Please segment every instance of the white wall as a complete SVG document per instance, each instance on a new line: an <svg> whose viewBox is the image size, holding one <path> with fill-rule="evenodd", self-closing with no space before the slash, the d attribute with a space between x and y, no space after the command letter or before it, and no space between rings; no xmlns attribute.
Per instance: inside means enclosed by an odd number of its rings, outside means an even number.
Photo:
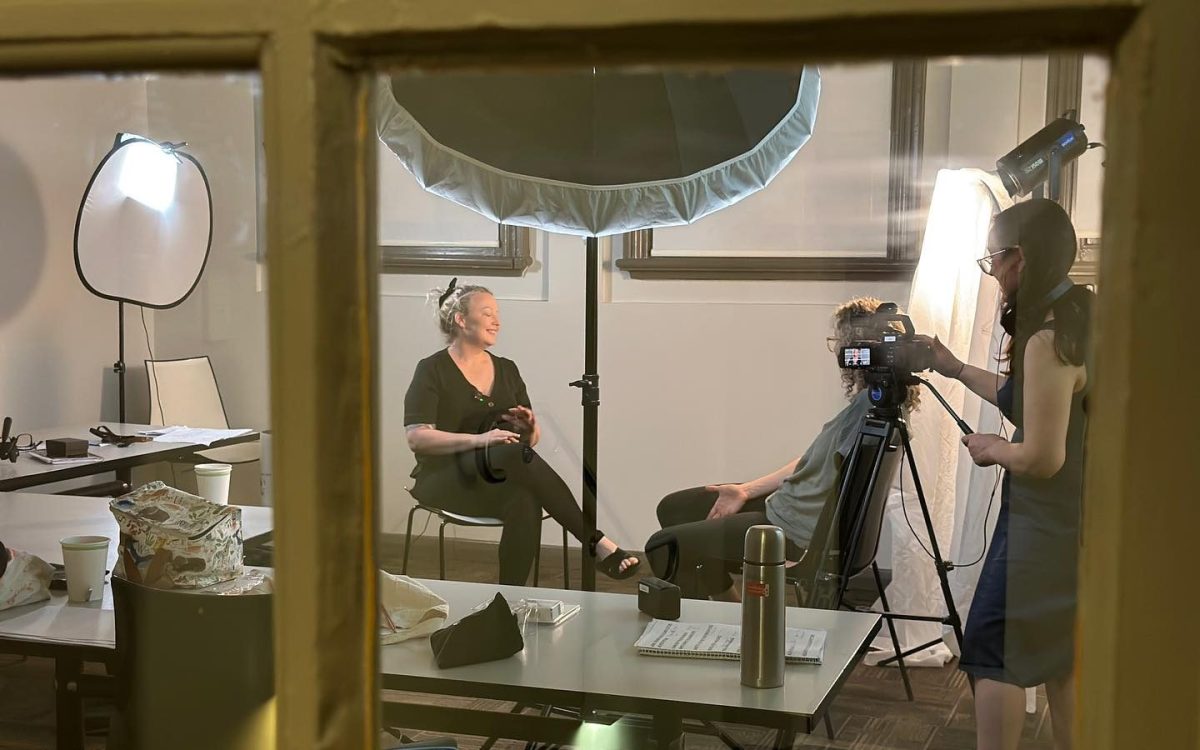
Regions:
<svg viewBox="0 0 1200 750"><path fill-rule="evenodd" d="M266 295L260 288L257 264L258 239L255 128L255 78L241 75L158 76L147 83L148 134L152 139L188 143L186 150L201 163L209 180L213 207L213 235L209 258L200 284L189 298L176 308L157 312L155 356L166 359L207 354L211 358L231 426L269 428L268 361L266 326Z"/></svg>
<svg viewBox="0 0 1200 750"><path fill-rule="evenodd" d="M653 510L658 499L671 490L704 483L743 480L774 469L801 454L818 429L843 404L836 365L824 345L833 306L854 294L870 293L905 302L906 283L796 282L649 282L628 280L605 265L611 293L600 309L599 366L602 394L599 442L599 525L624 544L639 547L657 526ZM545 433L539 451L579 493L581 485L582 415L579 392L566 386L583 373L584 256L582 239L538 232L538 267L522 281L471 279L491 286L501 297L502 332L496 352L518 361ZM403 489L414 462L403 437L403 397L417 360L442 346L424 292L447 278L391 276L384 279L380 313L381 335L384 531L401 532L410 501ZM523 281L532 281L549 292L538 299L513 299L509 293ZM551 545L558 536L557 526L546 524L546 542Z"/></svg>
<svg viewBox="0 0 1200 750"><path fill-rule="evenodd" d="M76 78L0 80L0 221L0 416L11 415L19 431L116 419L116 376L110 371L118 350L117 304L92 296L80 283L74 266L73 232L80 201L91 174L112 145L117 131L144 132L146 125L145 83L140 79ZM128 379L129 413L135 418L145 413L146 389L142 364L147 347L137 308L127 311L126 361L131 365ZM147 313L147 324L153 336L154 315Z"/></svg>

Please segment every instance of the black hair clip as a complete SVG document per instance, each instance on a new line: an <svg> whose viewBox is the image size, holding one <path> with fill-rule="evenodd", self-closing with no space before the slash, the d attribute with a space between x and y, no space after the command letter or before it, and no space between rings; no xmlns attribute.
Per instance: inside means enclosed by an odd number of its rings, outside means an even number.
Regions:
<svg viewBox="0 0 1200 750"><path fill-rule="evenodd" d="M444 304L446 300L453 292L455 290L458 279L455 276L451 281L447 289L439 298L439 309Z"/></svg>

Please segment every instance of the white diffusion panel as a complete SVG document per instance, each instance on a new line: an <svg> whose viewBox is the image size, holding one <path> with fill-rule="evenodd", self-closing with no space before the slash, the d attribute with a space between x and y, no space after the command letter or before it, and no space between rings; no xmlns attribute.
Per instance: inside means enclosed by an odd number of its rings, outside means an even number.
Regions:
<svg viewBox="0 0 1200 750"><path fill-rule="evenodd" d="M211 197L207 180L199 164L188 155L137 137L121 136L96 171L81 204L76 227L75 254L78 273L85 286L98 296L156 308L170 307L184 300L195 287L205 266L211 242L212 222Z"/></svg>

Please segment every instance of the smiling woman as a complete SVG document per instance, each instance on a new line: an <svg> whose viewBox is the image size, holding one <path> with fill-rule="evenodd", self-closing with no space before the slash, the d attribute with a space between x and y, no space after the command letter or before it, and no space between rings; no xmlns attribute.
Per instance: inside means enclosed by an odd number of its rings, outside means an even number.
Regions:
<svg viewBox="0 0 1200 750"><path fill-rule="evenodd" d="M412 494L424 505L466 515L498 518L504 523L499 548L499 582L524 586L540 545L543 509L579 541L595 550L600 570L613 578L628 578L641 564L600 531L589 537L586 520L568 485L534 450L542 433L525 384L514 361L490 353L500 331L499 303L487 288L474 285L456 286L456 278L445 291L438 291L438 322L449 346L418 362L405 397L404 416L408 446L417 457Z"/></svg>

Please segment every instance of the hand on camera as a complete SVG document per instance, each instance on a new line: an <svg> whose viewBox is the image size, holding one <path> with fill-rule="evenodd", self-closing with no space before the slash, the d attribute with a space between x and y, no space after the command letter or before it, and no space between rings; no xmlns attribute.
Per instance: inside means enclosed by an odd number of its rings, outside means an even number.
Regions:
<svg viewBox="0 0 1200 750"><path fill-rule="evenodd" d="M707 517L708 520L734 515L740 511L749 498L743 488L736 484L724 484L707 486L706 491L717 492L718 496Z"/></svg>
<svg viewBox="0 0 1200 750"><path fill-rule="evenodd" d="M973 433L963 437L962 442L967 448L974 463L982 467L992 466L999 463L996 453L998 447L1008 442L998 435Z"/></svg>
<svg viewBox="0 0 1200 750"><path fill-rule="evenodd" d="M480 434L476 436L476 441L477 447L487 447L495 445L514 444L520 442L520 435L514 432L502 429L494 429L484 433Z"/></svg>
<svg viewBox="0 0 1200 750"><path fill-rule="evenodd" d="M500 417L501 420L509 424L518 432L532 434L536 427L536 417L532 409L522 406L517 406L508 410L508 412Z"/></svg>
<svg viewBox="0 0 1200 750"><path fill-rule="evenodd" d="M954 378L960 373L963 363L936 337L918 334L914 336L914 340L929 346L932 356L931 370L949 378Z"/></svg>

